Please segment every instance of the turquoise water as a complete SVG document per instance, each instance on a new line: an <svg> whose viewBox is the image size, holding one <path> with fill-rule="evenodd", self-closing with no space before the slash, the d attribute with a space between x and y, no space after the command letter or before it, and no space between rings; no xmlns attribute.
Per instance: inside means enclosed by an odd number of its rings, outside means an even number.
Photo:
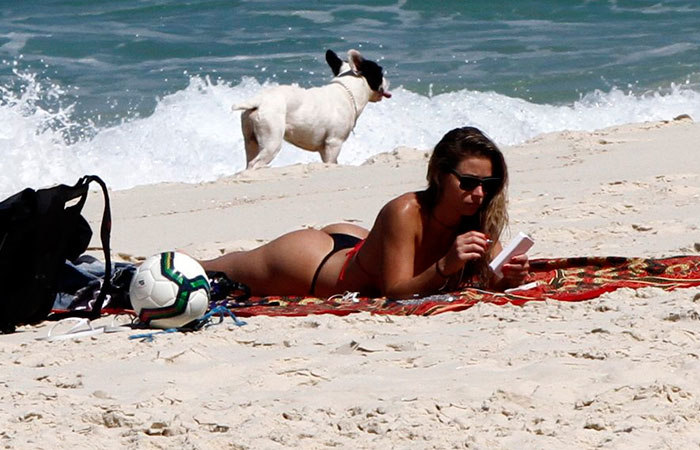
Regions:
<svg viewBox="0 0 700 450"><path fill-rule="evenodd" d="M162 181L200 182L237 172L245 166L237 113L230 112L230 105L256 93L264 84L292 83L315 87L331 79L322 55L328 47L341 54L354 47L383 66L395 97L367 107L341 154L341 164L358 164L373 154L404 144L429 148L448 128L469 123L483 128L501 145L517 144L543 132L571 129L589 130L627 122L668 119L684 113L700 118L700 2L684 0L636 1L428 1L302 2L280 1L110 1L64 0L28 1L0 0L0 165L0 194L8 194L27 185L37 186L71 180L83 172L98 172L116 189ZM285 146L274 165L317 161L319 156Z"/></svg>

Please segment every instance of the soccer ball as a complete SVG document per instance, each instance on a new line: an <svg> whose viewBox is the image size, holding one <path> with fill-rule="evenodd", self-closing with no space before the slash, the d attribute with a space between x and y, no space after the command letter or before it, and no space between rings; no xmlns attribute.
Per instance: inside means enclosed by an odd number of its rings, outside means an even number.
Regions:
<svg viewBox="0 0 700 450"><path fill-rule="evenodd" d="M210 285L204 269L197 261L185 254L174 252L165 252L147 258L138 268L131 281L129 292L131 303L141 322L156 328L177 328L202 317L207 312L210 295Z"/></svg>

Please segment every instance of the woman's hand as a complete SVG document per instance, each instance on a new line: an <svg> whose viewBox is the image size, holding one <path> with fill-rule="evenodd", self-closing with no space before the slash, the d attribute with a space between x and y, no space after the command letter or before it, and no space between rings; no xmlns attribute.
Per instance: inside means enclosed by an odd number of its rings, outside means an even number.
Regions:
<svg viewBox="0 0 700 450"><path fill-rule="evenodd" d="M443 258L438 263L441 272L446 275L450 275L462 269L462 268L467 261L477 260L483 258L487 253L489 246L488 237L484 234L477 231L470 231L456 237L454 243Z"/></svg>
<svg viewBox="0 0 700 450"><path fill-rule="evenodd" d="M504 289L517 286L522 285L528 274L530 266L529 265L529 260L527 254L514 255L506 264L502 266L503 279L499 282Z"/></svg>

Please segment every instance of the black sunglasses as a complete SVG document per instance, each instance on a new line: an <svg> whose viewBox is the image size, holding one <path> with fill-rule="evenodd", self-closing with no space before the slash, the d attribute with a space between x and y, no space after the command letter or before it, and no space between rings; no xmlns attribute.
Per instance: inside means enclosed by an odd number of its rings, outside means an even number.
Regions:
<svg viewBox="0 0 700 450"><path fill-rule="evenodd" d="M476 189L479 185L483 186L484 191L491 194L495 193L499 188L502 182L501 178L491 177L482 178L470 175L465 175L460 173L456 170L452 168L451 172L459 179L461 190L470 191Z"/></svg>

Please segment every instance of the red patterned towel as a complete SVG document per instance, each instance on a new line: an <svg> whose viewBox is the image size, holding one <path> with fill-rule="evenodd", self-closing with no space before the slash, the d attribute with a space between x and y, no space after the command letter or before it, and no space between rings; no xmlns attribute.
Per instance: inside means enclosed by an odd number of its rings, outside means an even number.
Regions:
<svg viewBox="0 0 700 450"><path fill-rule="evenodd" d="M279 316L301 316L326 313L344 315L364 311L376 314L405 315L432 315L450 311L461 311L479 302L522 305L526 302L549 299L565 301L578 301L590 299L619 288L657 287L667 290L700 286L700 256L679 256L659 259L610 257L589 257L550 259L536 259L531 261L531 272L527 282L538 282L535 287L525 290L514 290L507 293L497 293L468 288L462 291L412 299L362 298L351 299L338 297L327 299L300 297L275 297L253 298L242 304L231 300L226 304L239 316L246 317L258 315Z"/></svg>

